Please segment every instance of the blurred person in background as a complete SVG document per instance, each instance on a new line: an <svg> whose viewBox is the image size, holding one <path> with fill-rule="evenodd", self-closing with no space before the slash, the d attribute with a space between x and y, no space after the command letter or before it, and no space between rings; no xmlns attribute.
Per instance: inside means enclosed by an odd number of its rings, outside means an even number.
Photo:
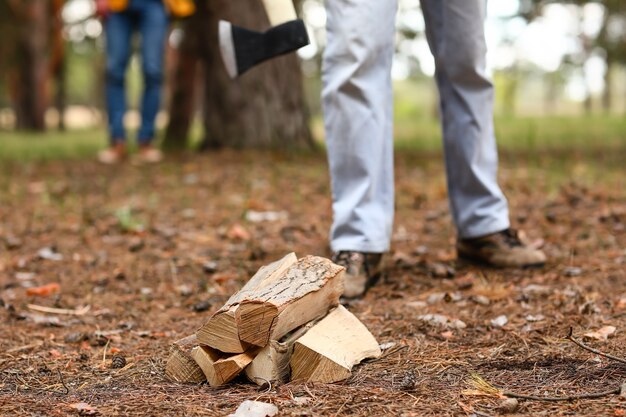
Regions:
<svg viewBox="0 0 626 417"><path fill-rule="evenodd" d="M168 27L169 15L180 17L191 15L195 10L193 0L96 0L96 12L104 21L106 40L106 108L108 115L109 147L98 153L99 161L106 164L115 164L125 159L127 152L127 137L124 125L124 116L127 110L125 86L125 76L132 50L132 38L137 31L141 37L141 44L140 48L144 89L141 104L141 123L137 136L139 150L137 157L140 162L149 163L156 163L162 160L163 156L160 150L154 146L156 116L160 107L162 82L164 69L163 58Z"/></svg>

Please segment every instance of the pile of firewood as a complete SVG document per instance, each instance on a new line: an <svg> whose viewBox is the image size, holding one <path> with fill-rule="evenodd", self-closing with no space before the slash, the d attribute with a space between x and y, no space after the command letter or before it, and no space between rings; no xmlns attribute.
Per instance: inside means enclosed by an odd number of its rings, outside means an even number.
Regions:
<svg viewBox="0 0 626 417"><path fill-rule="evenodd" d="M362 323L338 302L343 290L344 269L325 258L310 256L299 259L292 253L280 260L261 268L240 291L233 295L195 334L173 343L165 372L174 382L199 383L206 381L212 386L224 385L244 371L248 379L258 384L299 380L331 383L350 377L352 367L365 358L380 356L381 352L377 341Z"/></svg>

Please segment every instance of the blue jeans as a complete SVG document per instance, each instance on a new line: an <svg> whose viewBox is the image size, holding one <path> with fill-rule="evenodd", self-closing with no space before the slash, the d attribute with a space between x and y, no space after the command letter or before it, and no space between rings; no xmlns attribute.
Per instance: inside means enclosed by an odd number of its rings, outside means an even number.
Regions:
<svg viewBox="0 0 626 417"><path fill-rule="evenodd" d="M144 82L144 89L141 110L141 125L138 135L138 144L148 144L154 137L156 116L159 109L161 96L161 87L163 76L163 64L164 44L167 31L168 19L162 0L130 0L128 9L122 12L109 14L105 24L106 38L106 100L111 143L124 142L126 138L123 121L126 110L125 83L125 75L131 53L132 36L135 31L139 32L141 36L142 69Z"/></svg>

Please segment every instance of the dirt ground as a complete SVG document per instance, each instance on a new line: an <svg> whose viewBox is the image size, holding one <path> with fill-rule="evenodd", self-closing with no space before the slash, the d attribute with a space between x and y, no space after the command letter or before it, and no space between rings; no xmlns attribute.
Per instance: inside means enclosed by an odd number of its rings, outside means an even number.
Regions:
<svg viewBox="0 0 626 417"><path fill-rule="evenodd" d="M5 164L0 171L0 416L130 415L225 416L248 398L277 404L281 416L412 416L503 415L503 400L488 385L521 394L556 397L611 391L626 382L626 365L585 351L566 338L571 326L576 338L599 350L626 358L626 166L612 167L612 180L602 184L579 174L580 161L565 164L563 173L554 176L540 167L528 169L515 158L504 158L501 171L502 184L511 202L513 221L551 257L546 268L530 270L494 270L456 263L453 247L455 237L448 210L440 155L405 155L397 159L397 210L392 251L387 258L387 276L362 300L348 305L386 348L382 358L356 366L351 379L333 385L296 383L260 388L241 379L220 389L168 382L163 372L170 342L194 332L256 269L290 252L328 256L327 235L331 216L328 178L324 155L286 157L270 154L223 152L168 161L157 167L101 167L90 161ZM508 411L518 415L570 416L625 416L626 400L614 394L600 398L549 403L522 399ZM46 296L29 294L35 286L59 283L59 291ZM609 325L617 329L606 341L596 340L593 333ZM74 315L41 313L37 306L69 309ZM545 164L562 162L560 155L552 155Z"/></svg>

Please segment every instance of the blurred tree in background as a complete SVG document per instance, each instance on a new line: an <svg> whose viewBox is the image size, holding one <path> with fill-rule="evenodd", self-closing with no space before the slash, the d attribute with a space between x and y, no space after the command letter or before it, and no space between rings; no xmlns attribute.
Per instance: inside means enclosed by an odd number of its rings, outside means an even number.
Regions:
<svg viewBox="0 0 626 417"><path fill-rule="evenodd" d="M218 48L217 27L219 19L228 20L240 26L261 31L270 27L261 1L235 2L228 0L212 0L199 3L196 15L182 23L178 31L179 40L172 69L171 99L169 109L170 121L166 130L165 146L184 148L192 118L197 93L202 95L202 120L204 128L204 138L201 145L201 149L213 149L225 146L238 147L291 148L314 146L309 127L308 112L304 96L302 76L297 56L293 54L275 59L258 67L236 80L230 80L224 69ZM202 91L195 87L203 85Z"/></svg>
<svg viewBox="0 0 626 417"><path fill-rule="evenodd" d="M7 88L15 113L16 129L44 131L46 126L45 117L49 102L49 80L51 74L57 72L62 62L63 47L60 39L61 27L59 23L62 2L55 0L3 0L0 7L2 18L2 33L4 46L0 52L4 63L1 69L7 74Z"/></svg>
<svg viewBox="0 0 626 417"><path fill-rule="evenodd" d="M325 12L322 0L301 0L301 10L312 38L312 44L299 52L264 64L235 81L227 78L217 49L216 28L218 18L262 31L268 24L259 0L239 2L222 0L197 1L198 14L186 20L175 22L168 42L166 96L158 125L165 130L165 147L184 148L190 136L197 137L201 127L203 148L256 146L267 147L310 146L308 102L314 122L319 123L320 64L325 41ZM579 0L490 0L488 4L487 37L489 49L488 63L496 85L497 114L514 115L577 114L587 112L626 110L626 3L622 0L585 1ZM5 41L0 44L0 129L44 129L47 124L62 127L65 120L69 127L102 125L105 118L102 108L104 63L102 25L94 16L93 0L65 0L61 9L61 0L0 0L0 35ZM435 69L426 41L419 0L400 0L393 71L397 86L396 116L408 119L431 118L436 114L436 91L430 77ZM137 121L136 103L141 92L140 66L135 56L131 61L128 80L130 112L128 125L133 128ZM403 80L410 80L411 88L407 88Z"/></svg>

